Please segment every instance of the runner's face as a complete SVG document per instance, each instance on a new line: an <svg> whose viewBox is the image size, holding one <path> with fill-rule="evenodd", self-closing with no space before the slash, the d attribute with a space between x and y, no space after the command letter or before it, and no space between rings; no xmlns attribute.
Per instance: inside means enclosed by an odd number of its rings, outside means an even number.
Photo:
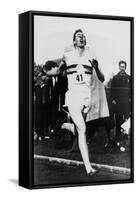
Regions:
<svg viewBox="0 0 137 200"><path fill-rule="evenodd" d="M77 47L83 48L86 44L86 39L85 35L81 32L78 32L75 37L75 43Z"/></svg>

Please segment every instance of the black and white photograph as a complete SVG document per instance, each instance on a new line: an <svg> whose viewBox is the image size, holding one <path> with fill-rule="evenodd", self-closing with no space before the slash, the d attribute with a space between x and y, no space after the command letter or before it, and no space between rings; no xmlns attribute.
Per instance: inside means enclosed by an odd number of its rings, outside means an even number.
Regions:
<svg viewBox="0 0 137 200"><path fill-rule="evenodd" d="M129 17L122 18L114 17L110 18L98 16L68 16L42 14L33 14L33 40L34 45L33 52L33 125L33 137L32 141L33 145L33 186L67 186L104 184L113 183L132 182L133 174L133 89L132 81L133 83L132 36L132 21Z"/></svg>
<svg viewBox="0 0 137 200"><path fill-rule="evenodd" d="M0 150L1 154L0 177L0 199L8 200L12 197L16 200L30 199L35 200L41 199L60 200L82 199L109 200L123 200L136 199L137 187L137 161L136 156L137 148L136 131L137 125L136 92L137 80L136 53L137 21L136 0L127 1L119 0L112 1L108 0L85 1L43 0L38 1L28 0L19 1L15 0L11 1L1 1L1 10L0 14L1 24L0 38L1 60L1 74L0 123L1 141Z"/></svg>

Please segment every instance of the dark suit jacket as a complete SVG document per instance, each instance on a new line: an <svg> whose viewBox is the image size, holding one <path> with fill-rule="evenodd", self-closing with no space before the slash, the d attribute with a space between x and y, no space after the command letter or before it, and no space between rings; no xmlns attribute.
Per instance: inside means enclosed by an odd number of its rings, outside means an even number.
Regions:
<svg viewBox="0 0 137 200"><path fill-rule="evenodd" d="M120 111L123 111L123 113L125 109L125 111L129 110L130 96L130 77L129 75L125 73L126 74L122 75L119 73L113 77L111 84L110 91L111 98L112 102L114 99L116 102L116 109Z"/></svg>

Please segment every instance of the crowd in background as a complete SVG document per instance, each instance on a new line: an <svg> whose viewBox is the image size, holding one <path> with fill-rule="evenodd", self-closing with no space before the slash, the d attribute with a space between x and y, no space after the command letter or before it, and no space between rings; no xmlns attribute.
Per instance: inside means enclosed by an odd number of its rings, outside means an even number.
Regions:
<svg viewBox="0 0 137 200"><path fill-rule="evenodd" d="M65 73L60 72L55 74L51 74L45 73L49 71L58 69L59 64L61 60L59 58L58 60L45 62L47 64L43 66L34 64L34 139L42 140L48 138L55 137L56 133L61 126L61 124L67 120L67 116L65 114L62 109L65 101L65 93L67 90L67 81ZM130 103L131 99L130 88L131 87L130 82L130 76L125 72L127 65L125 61L120 61L118 64L119 69L119 73L113 77L105 84L105 88L106 92L109 109L110 117L106 119L100 119L92 123L96 124L103 123L105 126L108 139L108 143L106 144L106 148L110 149L111 148L117 148L119 143L123 138L123 134L121 130L121 126L124 122L130 118L131 111L130 107L131 107ZM111 128L115 130L113 138L110 133Z"/></svg>

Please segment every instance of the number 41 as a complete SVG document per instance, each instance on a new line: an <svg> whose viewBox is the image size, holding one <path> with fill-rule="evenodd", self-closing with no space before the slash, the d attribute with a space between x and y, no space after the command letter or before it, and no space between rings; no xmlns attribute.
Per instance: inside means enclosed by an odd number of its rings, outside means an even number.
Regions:
<svg viewBox="0 0 137 200"><path fill-rule="evenodd" d="M79 82L83 81L83 77L82 74L78 74L76 77L76 80Z"/></svg>

